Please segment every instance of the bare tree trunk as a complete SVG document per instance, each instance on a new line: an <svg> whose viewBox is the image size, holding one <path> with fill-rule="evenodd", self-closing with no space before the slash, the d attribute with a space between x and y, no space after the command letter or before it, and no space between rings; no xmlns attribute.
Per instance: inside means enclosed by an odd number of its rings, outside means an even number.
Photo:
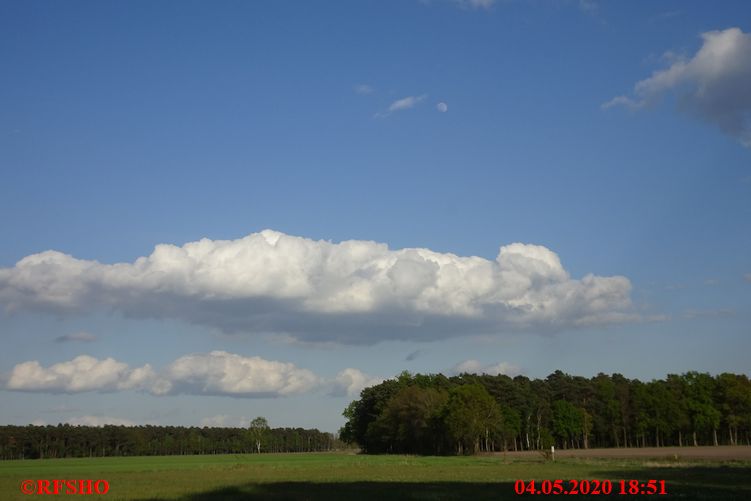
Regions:
<svg viewBox="0 0 751 501"><path fill-rule="evenodd" d="M682 441L682 433L679 429L678 435L679 439L679 447L681 447L683 446Z"/></svg>
<svg viewBox="0 0 751 501"><path fill-rule="evenodd" d="M525 433L526 439L526 447L528 451L530 448L529 429L529 425L531 416L531 412L530 414L527 414Z"/></svg>
<svg viewBox="0 0 751 501"><path fill-rule="evenodd" d="M541 410L542 409L538 408L537 415L537 444L536 448L541 450Z"/></svg>
<svg viewBox="0 0 751 501"><path fill-rule="evenodd" d="M693 438L693 444L695 447L698 446L697 438L695 429L694 431L693 429L693 434L692 432Z"/></svg>
<svg viewBox="0 0 751 501"><path fill-rule="evenodd" d="M718 446L717 430L715 429L713 429L713 442L714 446Z"/></svg>

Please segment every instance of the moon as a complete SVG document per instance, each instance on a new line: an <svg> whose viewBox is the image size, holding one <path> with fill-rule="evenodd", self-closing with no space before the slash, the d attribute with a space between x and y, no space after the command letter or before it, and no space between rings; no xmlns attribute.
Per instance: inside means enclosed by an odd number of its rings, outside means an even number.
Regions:
<svg viewBox="0 0 751 501"><path fill-rule="evenodd" d="M438 104L437 102L436 108L439 112L444 113L448 111L448 105L444 102L439 102Z"/></svg>

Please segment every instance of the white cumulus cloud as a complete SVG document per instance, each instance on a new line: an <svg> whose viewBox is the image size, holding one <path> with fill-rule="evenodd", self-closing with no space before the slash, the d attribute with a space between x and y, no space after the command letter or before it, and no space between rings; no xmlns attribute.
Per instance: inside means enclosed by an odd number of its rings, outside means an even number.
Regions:
<svg viewBox="0 0 751 501"><path fill-rule="evenodd" d="M354 397L359 396L361 390L367 387L376 385L382 382L385 378L379 378L370 376L357 369L351 368L346 368L338 373L335 378L332 385L332 389L330 393L333 396L343 396Z"/></svg>
<svg viewBox="0 0 751 501"><path fill-rule="evenodd" d="M267 230L235 240L202 240L181 245L158 244L152 254L129 263L105 264L51 251L27 256L10 268L0 268L0 306L9 311L32 310L71 314L108 310L139 318L172 318L233 332L285 335L302 341L362 344L388 339L432 340L458 335L499 333L506 329L554 330L635 320L630 299L631 284L626 277L587 275L579 279L571 278L554 252L542 246L518 243L502 246L495 260L432 251L424 248L390 249L386 244L369 241L317 241Z"/></svg>
<svg viewBox="0 0 751 501"><path fill-rule="evenodd" d="M158 374L149 364L132 369L125 363L109 358L101 360L85 355L80 355L72 360L43 367L36 361L23 362L13 367L4 389L18 391L58 393L74 393L90 391L108 392L130 390L138 390L157 395L177 394L214 395L224 395L240 397L274 397L306 392L321 385L323 381L309 370L297 368L294 364L267 360L257 357L247 357L221 351L214 351L209 353L188 355L178 358Z"/></svg>
<svg viewBox="0 0 751 501"><path fill-rule="evenodd" d="M674 92L678 98L678 106L685 111L719 127L725 133L736 138L747 147L751 147L751 35L737 28L702 33L703 45L691 58L672 56L668 59L672 62L668 67L654 72L651 76L634 84L633 96L618 96L603 104L603 109L621 105L633 108L641 108L654 102L667 93Z"/></svg>
<svg viewBox="0 0 751 501"><path fill-rule="evenodd" d="M450 372L456 375L464 373L475 374L502 375L501 374L513 377L521 373L521 369L518 365L506 362L502 362L495 364L484 364L478 360L468 359L455 365Z"/></svg>
<svg viewBox="0 0 751 501"><path fill-rule="evenodd" d="M167 368L165 377L170 383L169 392L180 393L239 396L240 397L274 397L306 392L319 385L321 380L309 370L297 368L294 364L267 360L257 357L246 357L221 351L213 351L207 354L197 354L180 357Z"/></svg>
<svg viewBox="0 0 751 501"><path fill-rule="evenodd" d="M132 389L143 389L143 385L151 381L155 376L154 372L148 364L131 370L128 365L111 358L101 360L87 355L80 355L72 360L55 364L45 368L36 361L30 361L18 364L13 369L5 386L8 390L72 393L90 391L98 391L105 392Z"/></svg>

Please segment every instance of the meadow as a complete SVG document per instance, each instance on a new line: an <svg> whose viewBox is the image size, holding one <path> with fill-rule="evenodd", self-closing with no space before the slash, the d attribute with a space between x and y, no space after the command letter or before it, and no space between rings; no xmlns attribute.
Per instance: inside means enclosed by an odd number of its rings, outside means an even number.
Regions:
<svg viewBox="0 0 751 501"><path fill-rule="evenodd" d="M514 492L514 480L573 479L665 479L669 496L648 496L676 499L751 499L751 461L686 460L672 458L652 459L626 459L562 458L550 463L542 457L513 457L500 455L464 457L430 457L378 455L374 456L340 453L301 453L292 454L173 456L26 460L0 461L0 500L29 499L19 488L22 481L28 479L106 479L111 488L106 495L85 497L118 500L165 500L204 501L242 499L295 499L324 500L413 499L426 500L449 499L512 499L520 497ZM66 498L82 496L63 495L54 497Z"/></svg>

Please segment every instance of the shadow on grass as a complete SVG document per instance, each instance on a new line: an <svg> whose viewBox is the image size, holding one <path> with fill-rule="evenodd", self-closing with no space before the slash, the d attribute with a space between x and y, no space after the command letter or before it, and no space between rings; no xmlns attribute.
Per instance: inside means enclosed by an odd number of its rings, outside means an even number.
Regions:
<svg viewBox="0 0 751 501"><path fill-rule="evenodd" d="M611 469L596 473L604 478L634 479L644 482L651 480L665 480L666 489L668 496L653 495L644 497L657 498L667 498L701 500L751 500L751 467L744 465L735 465L730 464L717 466L689 465L675 466L671 465L651 466L643 466L637 469L619 471ZM640 496L621 496L630 499ZM617 490L614 482L614 491Z"/></svg>
<svg viewBox="0 0 751 501"><path fill-rule="evenodd" d="M459 482L343 482L325 483L303 482L280 482L276 483L250 483L192 494L177 498L181 501L258 500L327 500L384 501L393 500L510 500L522 497L539 498L550 497L542 495L516 495L513 482L493 482L481 483ZM613 479L613 493L609 496L589 496L577 495L576 499L588 498L609 499L665 499L751 501L751 468L731 466L688 466L676 467L670 466L618 471L612 469L600 472L595 477ZM619 495L619 485L615 479L647 481L652 480L665 480L668 496ZM152 498L144 501L157 501L158 498Z"/></svg>
<svg viewBox="0 0 751 501"><path fill-rule="evenodd" d="M493 500L519 498L514 493L514 483L424 482L348 482L323 483L302 482L280 482L276 483L252 483L193 494L178 498L181 501L257 500L324 500L329 501L333 500L362 501L372 500L385 501L394 499L400 500ZM157 501L156 498L140 501Z"/></svg>

